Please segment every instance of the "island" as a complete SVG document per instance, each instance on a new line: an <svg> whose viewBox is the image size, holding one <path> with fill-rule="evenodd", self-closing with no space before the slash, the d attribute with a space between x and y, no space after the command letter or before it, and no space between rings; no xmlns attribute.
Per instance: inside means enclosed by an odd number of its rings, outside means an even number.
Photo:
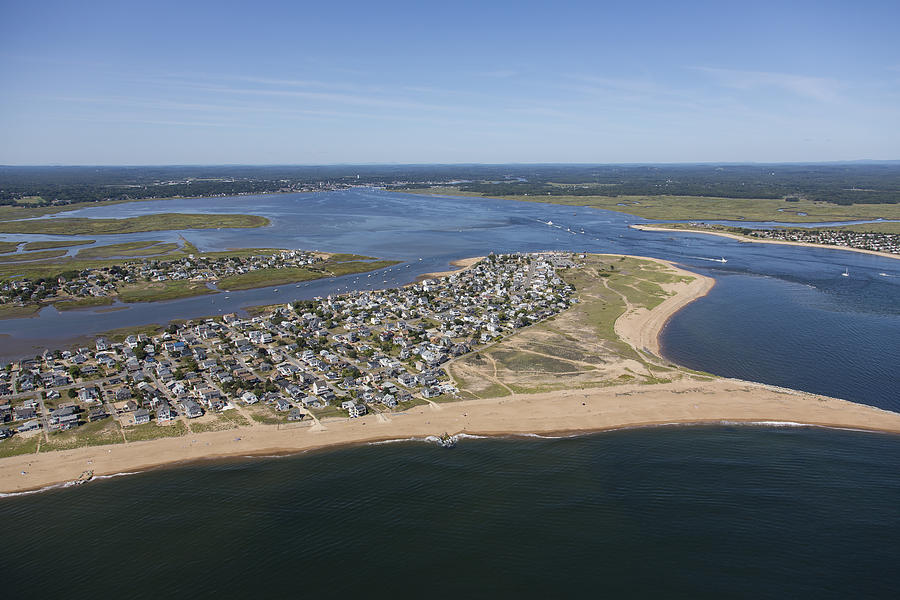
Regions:
<svg viewBox="0 0 900 600"><path fill-rule="evenodd" d="M458 434L497 435L568 433L653 425L696 423L790 423L900 432L900 414L820 395L714 376L675 365L661 355L657 336L672 313L711 290L714 281L661 260L627 256L548 252L489 256L458 271L400 288L353 292L273 307L250 318L234 315L176 323L151 334L134 332L117 339L98 338L93 347L51 352L9 365L0 375L0 489L14 492L198 459L296 452L329 446L414 438L446 442Z"/></svg>

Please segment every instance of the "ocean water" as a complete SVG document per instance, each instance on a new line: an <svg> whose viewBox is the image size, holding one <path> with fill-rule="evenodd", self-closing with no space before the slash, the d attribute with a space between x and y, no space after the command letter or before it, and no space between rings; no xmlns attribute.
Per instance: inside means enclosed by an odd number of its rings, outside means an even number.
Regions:
<svg viewBox="0 0 900 600"><path fill-rule="evenodd" d="M895 436L825 429L698 426L628 430L561 439L466 439L450 451L421 441L356 447L289 457L193 464L0 501L6 559L4 597L246 598L325 597L437 597L790 598L896 598L900 590L900 518L900 444Z"/></svg>

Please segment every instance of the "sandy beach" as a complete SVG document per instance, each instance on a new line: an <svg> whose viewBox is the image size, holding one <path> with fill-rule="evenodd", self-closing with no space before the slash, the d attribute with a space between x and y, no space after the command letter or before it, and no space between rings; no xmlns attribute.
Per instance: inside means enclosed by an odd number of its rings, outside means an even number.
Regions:
<svg viewBox="0 0 900 600"><path fill-rule="evenodd" d="M715 279L681 269L666 261L641 257L644 260L649 260L665 265L679 274L694 278L686 283L678 283L664 286L672 295L650 311L643 308L628 307L625 313L616 320L615 331L618 336L636 349L648 351L660 358L659 336L667 321L684 306L708 294L715 284Z"/></svg>
<svg viewBox="0 0 900 600"><path fill-rule="evenodd" d="M204 459L291 453L332 446L460 433L495 436L522 433L553 434L669 424L704 423L791 423L900 433L900 415L859 404L734 380L719 379L711 382L682 382L652 386L627 386L526 395L425 406L384 417L377 415L327 422L320 427L280 428L275 425L265 425L174 438L11 457L0 460L0 492L24 491L74 479L88 468L98 475L140 471L166 464Z"/></svg>
<svg viewBox="0 0 900 600"><path fill-rule="evenodd" d="M330 419L318 424L295 427L257 424L240 428L147 441L16 456L0 459L0 492L20 492L76 479L84 470L92 470L96 476L139 471L159 466L203 459L292 453L333 446L462 433L477 435L541 434L599 431L622 428L672 424L705 423L788 423L900 433L900 414L852 402L737 380L696 378L651 385L632 384L527 394L419 406L402 413L372 414L356 419ZM658 334L669 318L683 306L707 293L714 283L712 279L677 269L694 280L669 285L669 297L651 310L628 308L615 324L616 333L633 346L659 355ZM674 269L667 261L656 261Z"/></svg>
<svg viewBox="0 0 900 600"><path fill-rule="evenodd" d="M718 231L710 231L698 229L675 229L634 224L628 227L643 231L667 232L696 233L719 236L736 240L741 242L774 244L798 246L838 250L869 254L887 258L900 259L900 255L886 252L840 246L782 240L778 240L758 239L731 233Z"/></svg>

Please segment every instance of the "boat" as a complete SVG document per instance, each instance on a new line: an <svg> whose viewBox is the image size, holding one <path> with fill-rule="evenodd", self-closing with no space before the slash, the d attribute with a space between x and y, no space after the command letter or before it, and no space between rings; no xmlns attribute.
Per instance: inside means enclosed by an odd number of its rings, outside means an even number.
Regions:
<svg viewBox="0 0 900 600"><path fill-rule="evenodd" d="M727 263L727 259L726 259L723 257L722 257L717 261L723 263Z"/></svg>
<svg viewBox="0 0 900 600"><path fill-rule="evenodd" d="M848 269L844 269L846 270L840 274L845 277L849 277L849 271Z"/></svg>
<svg viewBox="0 0 900 600"><path fill-rule="evenodd" d="M887 273L881 272L880 271L879 276L886 277L890 276Z"/></svg>

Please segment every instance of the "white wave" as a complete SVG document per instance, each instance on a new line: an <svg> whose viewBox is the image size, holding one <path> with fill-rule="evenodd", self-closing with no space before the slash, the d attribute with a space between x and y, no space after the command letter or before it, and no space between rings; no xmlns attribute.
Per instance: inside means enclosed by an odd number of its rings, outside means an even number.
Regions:
<svg viewBox="0 0 900 600"><path fill-rule="evenodd" d="M34 494L55 489L67 487L71 482L67 482L65 483L60 483L51 485L36 489L17 492L0 493L0 499L4 498L28 495Z"/></svg>

